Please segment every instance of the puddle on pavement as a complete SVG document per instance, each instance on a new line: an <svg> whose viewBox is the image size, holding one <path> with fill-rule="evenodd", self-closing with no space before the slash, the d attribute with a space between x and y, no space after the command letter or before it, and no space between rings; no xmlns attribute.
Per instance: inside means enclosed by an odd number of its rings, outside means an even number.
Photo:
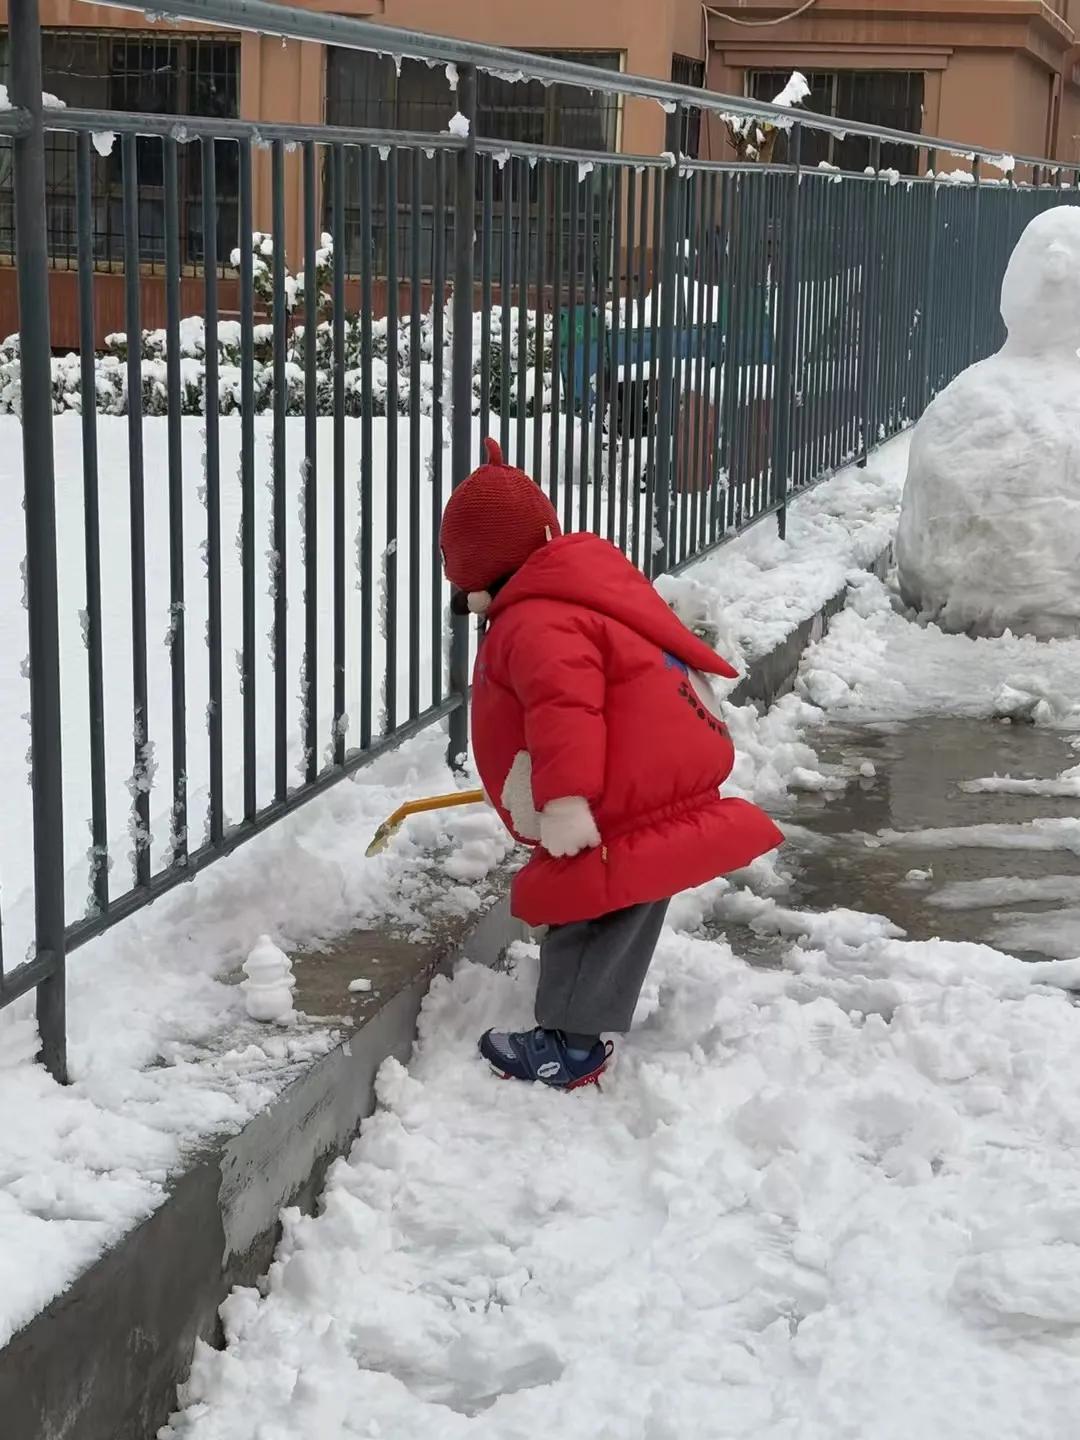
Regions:
<svg viewBox="0 0 1080 1440"><path fill-rule="evenodd" d="M1080 761L1073 735L1041 728L990 721L937 718L899 724L828 728L812 736L825 774L835 767L853 776L841 792L796 793L779 824L796 827L783 854L793 885L777 901L794 908L822 911L838 907L884 915L913 938L980 941L1030 960L1080 956L1080 856L1069 849L978 848L962 843L892 843L879 832L1019 824L1042 818L1080 817L1080 798L967 792L961 783L994 775L1051 780ZM790 942L717 917L715 927L751 962L776 965ZM874 775L859 776L860 763L872 764Z"/></svg>

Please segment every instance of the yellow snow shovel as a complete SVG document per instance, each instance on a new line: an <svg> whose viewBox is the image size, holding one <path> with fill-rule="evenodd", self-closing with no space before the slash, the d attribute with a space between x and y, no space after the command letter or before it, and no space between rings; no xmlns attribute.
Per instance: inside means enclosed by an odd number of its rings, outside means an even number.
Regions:
<svg viewBox="0 0 1080 1440"><path fill-rule="evenodd" d="M460 792L425 798L405 803L380 825L366 851L366 856L370 858L382 852L407 819L414 815L443 809L483 803L486 798L482 790Z"/></svg>

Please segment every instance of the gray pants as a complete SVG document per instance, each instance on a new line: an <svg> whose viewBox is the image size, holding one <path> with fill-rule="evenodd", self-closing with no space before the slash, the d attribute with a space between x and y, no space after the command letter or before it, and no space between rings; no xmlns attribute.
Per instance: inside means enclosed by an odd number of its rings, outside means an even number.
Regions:
<svg viewBox="0 0 1080 1440"><path fill-rule="evenodd" d="M540 946L540 976L536 1000L536 1022L540 1027L584 1035L627 1031L663 926L669 900L630 907L592 920L550 927Z"/></svg>

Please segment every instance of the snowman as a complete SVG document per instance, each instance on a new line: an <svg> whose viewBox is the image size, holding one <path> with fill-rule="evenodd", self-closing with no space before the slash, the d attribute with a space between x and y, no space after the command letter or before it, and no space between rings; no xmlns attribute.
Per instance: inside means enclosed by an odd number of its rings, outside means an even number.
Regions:
<svg viewBox="0 0 1080 1440"><path fill-rule="evenodd" d="M1032 220L1014 249L1002 284L1001 311L1009 335L1000 352L962 372L930 405L914 429L896 546L899 581L905 603L946 630L992 637L1008 630L1046 639L1080 634L1080 208L1059 205Z"/></svg>

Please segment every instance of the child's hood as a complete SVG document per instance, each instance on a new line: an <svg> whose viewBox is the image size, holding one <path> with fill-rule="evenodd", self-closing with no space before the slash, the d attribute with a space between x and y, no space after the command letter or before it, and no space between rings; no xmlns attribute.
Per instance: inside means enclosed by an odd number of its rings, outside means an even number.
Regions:
<svg viewBox="0 0 1080 1440"><path fill-rule="evenodd" d="M538 549L496 595L488 615L493 621L511 607L527 600L549 600L583 608L616 620L693 669L733 680L738 673L703 641L693 634L678 618L643 574L612 543L583 531L556 539Z"/></svg>

